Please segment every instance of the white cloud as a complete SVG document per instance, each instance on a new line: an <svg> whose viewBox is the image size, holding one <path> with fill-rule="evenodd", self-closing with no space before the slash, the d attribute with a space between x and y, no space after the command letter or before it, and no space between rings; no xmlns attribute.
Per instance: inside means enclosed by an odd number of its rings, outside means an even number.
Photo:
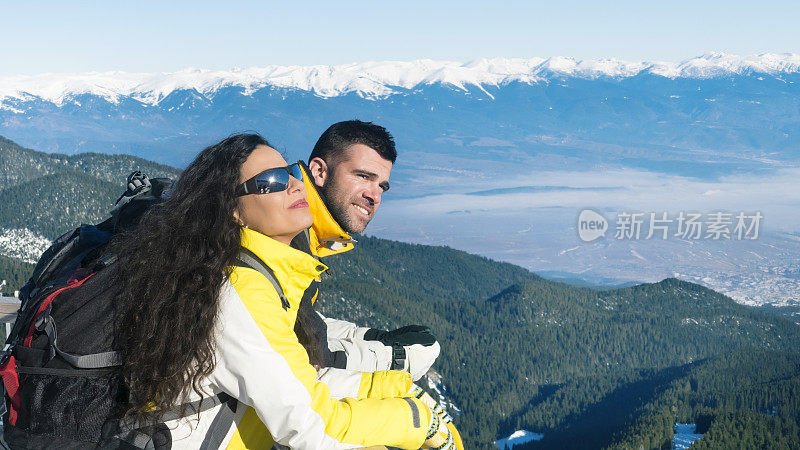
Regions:
<svg viewBox="0 0 800 450"><path fill-rule="evenodd" d="M408 199L392 200L388 194L383 208L384 214L405 213L430 216L443 215L448 212L461 210L482 211L490 214L544 208L577 208L592 207L608 210L671 211L692 210L709 211L719 209L750 211L760 210L766 214L772 225L795 225L800 212L800 168L778 169L770 175L735 175L724 177L717 181L706 181L633 169L579 172L569 171L532 172L518 175L509 180L487 177L482 181L480 189L476 189L473 180L443 174L438 177L426 177L430 192L453 192ZM483 195L468 195L477 190L490 192ZM505 189L496 193L491 193L495 189ZM525 187L516 192L512 189Z"/></svg>

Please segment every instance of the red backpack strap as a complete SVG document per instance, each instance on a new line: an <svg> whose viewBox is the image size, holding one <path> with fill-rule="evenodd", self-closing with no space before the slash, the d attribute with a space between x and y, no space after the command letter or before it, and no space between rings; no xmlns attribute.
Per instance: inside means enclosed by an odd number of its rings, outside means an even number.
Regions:
<svg viewBox="0 0 800 450"><path fill-rule="evenodd" d="M47 310L58 295L65 290L75 288L79 286L94 275L94 272L82 279L78 280L73 277L70 279L67 285L51 293L40 305L30 324L29 329L24 340L23 345L29 347L32 345L33 335L36 328L35 324L40 315Z"/></svg>
<svg viewBox="0 0 800 450"><path fill-rule="evenodd" d="M2 378L6 393L10 400L11 407L9 411L9 421L12 426L16 424L18 412L20 408L21 402L19 387L19 381L17 369L17 363L14 356L10 356L0 368L0 376Z"/></svg>

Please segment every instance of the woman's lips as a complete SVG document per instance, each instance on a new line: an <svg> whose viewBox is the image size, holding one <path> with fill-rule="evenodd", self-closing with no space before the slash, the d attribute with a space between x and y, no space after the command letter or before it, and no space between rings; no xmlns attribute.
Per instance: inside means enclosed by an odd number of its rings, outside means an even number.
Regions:
<svg viewBox="0 0 800 450"><path fill-rule="evenodd" d="M292 204L289 208L291 209L302 208L306 208L309 206L306 200L304 199L300 199Z"/></svg>

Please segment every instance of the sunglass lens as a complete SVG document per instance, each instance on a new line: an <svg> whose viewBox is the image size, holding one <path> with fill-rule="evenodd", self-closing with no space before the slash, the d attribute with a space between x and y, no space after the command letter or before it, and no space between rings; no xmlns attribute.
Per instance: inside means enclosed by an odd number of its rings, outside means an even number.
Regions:
<svg viewBox="0 0 800 450"><path fill-rule="evenodd" d="M277 169L271 169L261 173L257 179L257 185L260 193L265 193L278 192L286 189L288 184L289 178L288 174L285 170Z"/></svg>
<svg viewBox="0 0 800 450"><path fill-rule="evenodd" d="M291 166L269 169L256 176L256 184L259 192L263 194L267 193L284 191L288 188L289 180L289 174L298 180L302 181L303 177L303 173L298 163Z"/></svg>
<svg viewBox="0 0 800 450"><path fill-rule="evenodd" d="M292 174L293 177L300 181L303 181L303 174L302 169L301 169L299 164L296 163L290 166L290 167Z"/></svg>

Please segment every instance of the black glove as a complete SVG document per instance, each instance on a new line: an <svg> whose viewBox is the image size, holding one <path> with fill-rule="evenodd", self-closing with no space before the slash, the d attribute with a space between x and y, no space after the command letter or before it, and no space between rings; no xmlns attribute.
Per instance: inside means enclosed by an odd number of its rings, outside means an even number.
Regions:
<svg viewBox="0 0 800 450"><path fill-rule="evenodd" d="M369 329L364 335L364 340L379 341L388 346L398 345L401 346L408 346L417 344L425 346L430 346L436 343L436 339L428 327L419 325L409 325L390 331L386 331L374 329Z"/></svg>

